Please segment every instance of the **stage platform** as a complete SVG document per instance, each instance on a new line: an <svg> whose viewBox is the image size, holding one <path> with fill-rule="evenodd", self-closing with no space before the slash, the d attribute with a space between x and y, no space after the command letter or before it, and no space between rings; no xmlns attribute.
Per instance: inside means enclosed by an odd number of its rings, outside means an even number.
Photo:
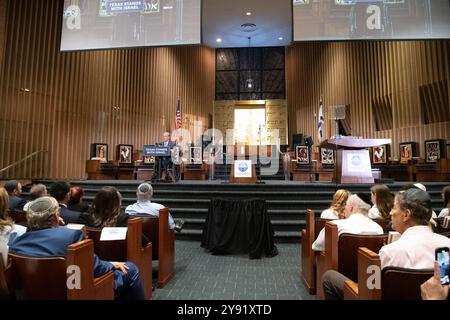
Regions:
<svg viewBox="0 0 450 320"><path fill-rule="evenodd" d="M337 189L344 188L354 192L365 192L370 193L371 184L338 184L322 182L274 181L266 181L262 184L232 184L218 180L207 181L181 181L173 183L158 183L152 184L154 189L154 201L168 206L172 215L176 218L181 218L185 219L185 225L181 233L176 234L177 239L200 240L203 227L211 199L219 197L237 199L261 198L267 200L268 210L275 233L275 241L300 242L300 231L305 225L305 211L309 208L314 210L319 216L321 211L329 207L334 193ZM121 203L124 207L136 201L136 187L144 181L134 180L71 180L70 184L82 187L85 192L84 202L90 203L98 189L104 186L113 186L119 189L123 198ZM439 212L442 207L441 190L450 183L422 182L427 188L432 198L433 211ZM410 183L404 182L379 181L388 185L391 190L396 191L400 190L402 186ZM50 184L51 180L35 180L34 183ZM24 188L24 195L27 195L28 188Z"/></svg>

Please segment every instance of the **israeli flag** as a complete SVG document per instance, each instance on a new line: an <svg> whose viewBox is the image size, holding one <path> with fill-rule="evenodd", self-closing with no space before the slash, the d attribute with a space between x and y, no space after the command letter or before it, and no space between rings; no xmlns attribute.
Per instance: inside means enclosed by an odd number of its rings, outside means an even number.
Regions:
<svg viewBox="0 0 450 320"><path fill-rule="evenodd" d="M317 126L318 130L318 134L320 138L323 138L323 124L324 120L323 113L323 102L321 98L320 100L319 107L318 122Z"/></svg>

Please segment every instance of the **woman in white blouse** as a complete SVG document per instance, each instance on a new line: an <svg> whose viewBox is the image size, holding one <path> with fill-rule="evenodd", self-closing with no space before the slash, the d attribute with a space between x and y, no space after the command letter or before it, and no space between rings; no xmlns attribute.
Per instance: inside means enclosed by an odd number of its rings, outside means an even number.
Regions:
<svg viewBox="0 0 450 320"><path fill-rule="evenodd" d="M323 219L341 219L345 218L344 214L344 210L346 205L347 200L351 194L350 191L343 189L338 189L333 196L333 200L331 206L327 209L322 212L320 218Z"/></svg>
<svg viewBox="0 0 450 320"><path fill-rule="evenodd" d="M372 208L369 211L368 216L372 219L390 218L390 212L394 204L394 197L387 186L382 184L378 184L371 187L370 192L371 190L371 201L373 204Z"/></svg>
<svg viewBox="0 0 450 320"><path fill-rule="evenodd" d="M9 197L7 191L2 187L0 187L0 258L4 258L3 259L6 265L6 261L8 250L8 244L11 238L22 235L26 232L26 228L20 225L16 225L11 219L8 215Z"/></svg>
<svg viewBox="0 0 450 320"><path fill-rule="evenodd" d="M449 215L450 213L450 186L446 186L443 190L442 196L444 205L444 207L439 214L438 218L439 217L444 217Z"/></svg>

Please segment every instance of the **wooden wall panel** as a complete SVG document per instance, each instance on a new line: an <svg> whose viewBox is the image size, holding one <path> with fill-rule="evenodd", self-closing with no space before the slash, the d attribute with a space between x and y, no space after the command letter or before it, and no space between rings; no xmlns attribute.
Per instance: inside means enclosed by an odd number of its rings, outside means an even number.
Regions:
<svg viewBox="0 0 450 320"><path fill-rule="evenodd" d="M143 145L162 140L163 130L174 130L177 100L180 98L185 126L192 125L193 121L209 119L212 113L215 90L215 53L213 49L200 46L157 48L144 48L80 52L59 52L59 38L62 13L59 0L12 0L8 2L6 41L3 64L4 70L0 75L0 169L36 151L43 150L47 151L1 174L0 178L85 178L85 160L90 157L90 144L96 142L109 143L109 159L116 159L116 144L133 144L138 151ZM4 0L0 0L0 46L2 42L1 14ZM203 128L210 127L210 123L204 123Z"/></svg>
<svg viewBox="0 0 450 320"><path fill-rule="evenodd" d="M286 72L288 108L290 117L289 122L290 134L301 132L312 136L317 145L318 141L317 118L320 97L323 97L326 118L329 106L340 105L350 105L351 111L352 135L370 138L391 138L393 142L393 158L398 157L398 143L405 141L418 141L420 154L424 158L423 140L438 138L450 139L450 122L442 122L425 125L420 104L419 86L446 80L446 93L449 94L449 83L450 40L437 40L435 41L395 41L321 42L297 43L286 50ZM376 131L372 111L372 101L391 95L392 101L393 130ZM334 121L326 119L324 137L328 138L335 133ZM446 105L446 110L450 114L450 106Z"/></svg>

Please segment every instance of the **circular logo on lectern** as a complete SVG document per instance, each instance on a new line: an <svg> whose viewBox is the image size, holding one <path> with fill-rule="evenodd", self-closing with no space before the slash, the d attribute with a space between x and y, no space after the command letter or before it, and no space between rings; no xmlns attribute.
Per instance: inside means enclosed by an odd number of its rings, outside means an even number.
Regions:
<svg viewBox="0 0 450 320"><path fill-rule="evenodd" d="M238 169L241 172L246 172L248 169L248 165L244 162L243 162L239 164Z"/></svg>
<svg viewBox="0 0 450 320"><path fill-rule="evenodd" d="M354 155L353 157L352 155L351 162L353 166L360 166L362 162L360 156L358 155Z"/></svg>

